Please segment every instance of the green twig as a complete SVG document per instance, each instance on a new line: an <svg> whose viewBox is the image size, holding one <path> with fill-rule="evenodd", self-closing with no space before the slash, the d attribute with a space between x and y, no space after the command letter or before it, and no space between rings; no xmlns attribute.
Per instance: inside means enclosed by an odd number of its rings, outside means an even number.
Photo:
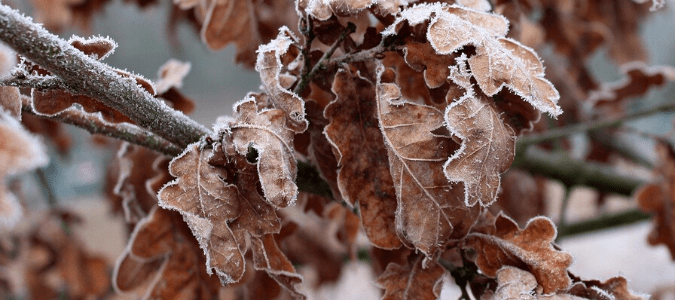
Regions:
<svg viewBox="0 0 675 300"><path fill-rule="evenodd" d="M559 231L558 238L603 230L631 224L649 219L651 215L636 209L630 210L620 213L608 215L604 215L590 220L577 222L571 224L567 224L564 231Z"/></svg>

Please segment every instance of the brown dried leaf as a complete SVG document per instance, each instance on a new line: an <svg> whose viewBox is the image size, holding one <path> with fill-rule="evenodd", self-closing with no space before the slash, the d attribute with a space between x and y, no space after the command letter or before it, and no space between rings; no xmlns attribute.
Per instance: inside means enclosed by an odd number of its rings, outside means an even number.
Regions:
<svg viewBox="0 0 675 300"><path fill-rule="evenodd" d="M393 249L401 246L401 242L397 236L395 226L396 194L389 168L387 150L384 145L381 131L378 127L377 112L377 102L374 84L359 75L354 76L349 71L341 70L335 76L332 92L337 95L337 99L330 103L326 108L324 113L331 123L323 129L325 135L334 148L339 165L337 182L342 198L351 205L359 202L359 210L365 233L375 246L386 249Z"/></svg>
<svg viewBox="0 0 675 300"><path fill-rule="evenodd" d="M654 171L660 178L659 182L645 185L638 189L633 196L636 199L641 210L655 214L653 220L654 226L648 237L648 242L652 245L657 245L662 244L667 246L670 252L672 260L675 260L675 199L674 195L675 189L673 185L675 178L675 152L671 146L665 142L656 142L655 151L658 155L661 163L656 167Z"/></svg>
<svg viewBox="0 0 675 300"><path fill-rule="evenodd" d="M565 292L578 297L582 297L587 299L600 300L612 299L619 300L646 300L650 298L648 295L637 295L628 289L628 283L626 279L618 275L617 277L613 277L603 282L596 280L584 280L582 281L574 278L575 283Z"/></svg>
<svg viewBox="0 0 675 300"><path fill-rule="evenodd" d="M216 277L207 275L203 267L204 258L178 213L162 209L155 206L146 217L137 224L126 248L118 260L113 273L113 284L116 290L124 295L136 294L137 298L148 299L212 299L218 295L220 283Z"/></svg>
<svg viewBox="0 0 675 300"><path fill-rule="evenodd" d="M4 86L0 86L0 111L5 111L11 116L18 120L21 120L21 106L22 104L20 90L16 87Z"/></svg>
<svg viewBox="0 0 675 300"><path fill-rule="evenodd" d="M116 158L117 167L118 172L115 184L113 188L113 194L120 197L118 206L122 209L127 223L136 223L146 216L150 211L158 202L157 193L161 187L170 181L171 177L168 172L168 158L144 147L135 146L127 143L123 143L118 151Z"/></svg>
<svg viewBox="0 0 675 300"><path fill-rule="evenodd" d="M472 206L479 202L482 206L488 206L495 201L500 190L501 179L500 174L506 171L514 160L516 135L509 126L503 123L492 102L482 95L478 95L470 89L467 94L447 107L445 114L445 123L449 130L463 141L461 147L447 161L444 165L444 173L449 180L455 182L463 182L465 189L465 205Z"/></svg>
<svg viewBox="0 0 675 300"><path fill-rule="evenodd" d="M408 65L417 71L424 71L424 78L426 83L429 88L436 88L445 83L450 73L449 66L454 64L454 57L451 55L438 55L429 43L419 43L411 40L406 42L404 53L405 60Z"/></svg>
<svg viewBox="0 0 675 300"><path fill-rule="evenodd" d="M625 109L624 105L626 104L624 100L643 95L653 87L657 87L669 82L675 81L675 68L668 66L648 66L642 62L631 62L621 66L621 70L626 76L619 81L603 84L599 90L590 92L588 100L600 109L607 108L623 113Z"/></svg>
<svg viewBox="0 0 675 300"><path fill-rule="evenodd" d="M174 109L178 110L186 114L188 114L194 111L195 107L194 101L181 93L179 89L182 87L183 79L188 73L192 65L188 62L183 62L173 59L171 59L161 66L158 72L158 80L156 80L156 87L158 96L168 101Z"/></svg>
<svg viewBox="0 0 675 300"><path fill-rule="evenodd" d="M586 299L565 293L557 292L559 293L542 295L541 290L537 289L538 285L535 276L528 272L511 266L504 266L496 272L498 285L494 294L486 297L481 297L481 299L490 300L506 299L539 300L579 300Z"/></svg>
<svg viewBox="0 0 675 300"><path fill-rule="evenodd" d="M298 22L298 15L292 0L278 1L254 1L246 0L242 1L228 0L188 1L176 1L184 9L194 7L194 13L198 22L201 23L201 35L202 41L211 50L220 50L230 44L236 44L236 61L251 68L255 63L258 46L269 41L277 35L277 29L283 26L296 27Z"/></svg>
<svg viewBox="0 0 675 300"><path fill-rule="evenodd" d="M441 4L437 3L417 5L402 12L395 22L383 31L383 35L387 36L396 34L397 29L405 20L412 26L430 21L427 33L428 40L439 55L448 55L470 45L475 47L476 54L468 58L468 64L471 69L471 73L484 93L489 96L493 96L505 87L511 90L536 108L553 116L559 115L563 111L556 105L560 95L550 82L544 78L542 63L532 49L524 46L517 41L505 38L508 28L508 23L507 19L499 15L475 11L460 6Z"/></svg>
<svg viewBox="0 0 675 300"><path fill-rule="evenodd" d="M118 45L115 41L108 37L104 38L99 36L85 39L85 38L73 35L68 41L70 44L87 55L93 58L98 60L102 60L111 55L118 46Z"/></svg>
<svg viewBox="0 0 675 300"><path fill-rule="evenodd" d="M207 273L212 274L214 270L223 283L234 283L241 279L245 271L245 267L243 235L236 236L229 223L238 218L242 210L237 187L224 180L232 180L224 168L212 166L209 162L214 151L210 149L199 149L199 144L195 143L188 146L184 152L171 161L169 169L171 175L178 178L162 188L158 193L159 203L163 208L175 210L181 213L204 251L207 260L206 265Z"/></svg>
<svg viewBox="0 0 675 300"><path fill-rule="evenodd" d="M385 300L423 299L434 300L439 298L442 285L442 280L445 270L441 266L434 262L427 266L425 266L423 255L413 255L409 258L408 265L402 266L394 263L390 263L383 274L377 279L376 284L385 290L382 299Z"/></svg>
<svg viewBox="0 0 675 300"><path fill-rule="evenodd" d="M463 238L475 222L480 210L477 206L465 207L463 189L461 185L450 183L443 173L443 165L458 148L449 136L438 135L431 132L443 127L444 122L443 113L436 108L412 103L401 99L400 89L394 84L388 83L377 83L378 118L388 153L390 169L396 191L398 202L398 208L396 212L396 228L400 238L405 242L431 256L450 239Z"/></svg>
<svg viewBox="0 0 675 300"><path fill-rule="evenodd" d="M525 270L534 274L538 284L542 286L544 295L568 288L572 282L567 273L567 269L572 262L572 257L569 253L557 250L551 245L558 233L552 221L544 217L537 217L530 220L524 229L519 229L517 223L500 213L495 222L496 233L492 234L478 233L470 233L466 238L466 246L473 248L478 254L476 263L482 272L487 276L494 277L499 269L505 266L513 266Z"/></svg>
<svg viewBox="0 0 675 300"><path fill-rule="evenodd" d="M344 17L358 14L362 11L370 8L374 9L377 14L384 16L396 14L400 11L400 7L406 5L408 1L402 0L388 0L384 1L368 0L360 0L356 1L344 0L331 0L327 1L321 0L302 0L297 2L297 7L298 11L303 11L308 14L321 21L327 20L334 14L337 16Z"/></svg>
<svg viewBox="0 0 675 300"><path fill-rule="evenodd" d="M501 211L515 220L520 225L525 225L527 221L534 217L546 214L546 179L540 176L535 177L528 172L520 169L512 168L507 171L503 176L502 181L502 190L498 196L498 200L488 209L496 215Z"/></svg>
<svg viewBox="0 0 675 300"><path fill-rule="evenodd" d="M223 284L237 283L241 280L246 270L244 255L247 251L247 234L251 240L260 239L265 235L278 233L281 227L280 222L273 207L257 192L258 172L255 165L248 162L244 156L236 154L235 143L229 140L227 149L222 149L220 143L212 144L213 149L201 149L197 143L189 145L185 152L172 161L169 168L172 175L179 177L159 191L160 205L180 212L197 239L206 256L207 273L215 271ZM268 241L262 249L253 249L259 257L274 256L276 263L270 263L264 267L257 265L291 292L300 295L294 284L300 277L280 262L285 260L282 253L274 250Z"/></svg>
<svg viewBox="0 0 675 300"><path fill-rule="evenodd" d="M249 153L251 146L258 152L257 167L263 192L266 200L278 208L283 208L294 202L297 197L297 188L295 181L297 170L297 164L293 150L293 132L284 126L287 122L285 113L278 109L270 109L258 111L255 98L248 97L234 105L234 117L223 118L217 125L216 131L223 135L227 144L231 143L238 154L245 156Z"/></svg>
<svg viewBox="0 0 675 300"><path fill-rule="evenodd" d="M265 89L270 96L274 106L280 109L286 113L288 122L286 125L291 129L298 133L305 131L307 128L307 122L305 115L304 101L298 95L282 86L280 77L283 66L281 58L289 49L293 43L297 43L297 39L288 28L282 27L277 38L267 44L259 46L256 64L256 69L260 74L261 80Z"/></svg>
<svg viewBox="0 0 675 300"><path fill-rule="evenodd" d="M0 228L12 228L20 218L22 213L21 206L14 195L8 191L5 182L7 176L14 176L47 165L49 160L45 149L40 140L24 129L18 121L3 111L0 111Z"/></svg>
<svg viewBox="0 0 675 300"><path fill-rule="evenodd" d="M299 292L295 286L302 282L302 277L296 272L291 262L281 251L272 235L267 234L260 237L255 237L251 239L254 265L255 269L264 271L280 285L290 292L293 297L297 299L299 298L304 299L304 295Z"/></svg>

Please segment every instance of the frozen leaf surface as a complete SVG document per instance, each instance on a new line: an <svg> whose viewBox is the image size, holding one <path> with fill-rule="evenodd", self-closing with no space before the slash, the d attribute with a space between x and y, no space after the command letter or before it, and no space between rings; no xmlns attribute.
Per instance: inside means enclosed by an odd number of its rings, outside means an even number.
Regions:
<svg viewBox="0 0 675 300"><path fill-rule="evenodd" d="M373 83L358 75L353 75L348 71L342 70L336 74L333 86L333 91L338 97L327 106L324 113L330 124L324 128L324 133L335 150L338 161L338 186L343 198L349 203L353 205L358 201L359 209L365 232L373 244L381 248L389 249L398 248L401 244L395 229L396 194L389 168L388 158L381 131L378 127L376 90Z"/></svg>
<svg viewBox="0 0 675 300"><path fill-rule="evenodd" d="M19 88L15 87L5 86L0 86L0 110L3 110L11 116L21 121L21 107L22 103Z"/></svg>
<svg viewBox="0 0 675 300"><path fill-rule="evenodd" d="M383 35L394 35L404 21L413 26L428 21L427 39L439 55L448 55L460 50L467 46L474 46L476 54L469 57L468 63L472 74L482 91L489 96L493 96L505 87L511 90L539 110L548 113L553 116L559 115L563 111L556 105L560 95L550 82L544 78L542 63L533 50L514 40L505 37L508 30L508 23L507 19L499 15L472 10L461 6L440 4L420 4L403 11L393 24L388 27L383 31Z"/></svg>
<svg viewBox="0 0 675 300"><path fill-rule="evenodd" d="M461 238L466 234L474 223L479 213L479 207L467 207L464 203L463 189L461 185L450 183L443 173L443 165L458 148L450 137L431 133L437 129L443 127L444 122L443 113L434 107L416 104L400 99L401 95L398 87L391 83L379 83L377 87L378 117L385 145L388 151L390 171L394 182L398 203L396 214L396 228L402 240L430 256L434 254L448 239Z"/></svg>
<svg viewBox="0 0 675 300"><path fill-rule="evenodd" d="M216 131L222 133L227 143L232 142L237 153L246 157L251 147L255 149L258 155L257 160L257 167L263 192L266 200L278 208L284 208L296 200L298 191L295 182L297 166L293 150L293 131L285 127L287 118L284 112L278 109L267 109L258 111L255 99L249 97L235 104L234 111L234 118L225 118L221 123L216 125Z"/></svg>
<svg viewBox="0 0 675 300"><path fill-rule="evenodd" d="M155 206L144 219L137 224L130 238L127 246L118 260L113 273L113 283L116 290L127 297L133 295L140 299L209 299L217 296L220 285L217 277L208 275L203 268L204 258L189 231L178 213L162 209Z"/></svg>
<svg viewBox="0 0 675 300"><path fill-rule="evenodd" d="M304 132L307 128L307 122L305 115L304 101L298 95L282 86L280 77L283 64L281 58L297 40L297 39L287 27L281 27L278 37L267 44L260 46L256 63L256 71L260 72L261 81L265 89L270 96L274 105L286 113L288 117L288 127L297 132Z"/></svg>
<svg viewBox="0 0 675 300"><path fill-rule="evenodd" d="M485 275L492 277L496 276L496 271L505 266L513 266L527 271L533 274L538 284L542 286L544 294L552 293L570 287L571 280L567 273L567 269L572 262L572 257L569 253L556 250L552 244L557 234L554 224L548 219L544 217L537 217L530 220L524 229L519 229L517 224L512 220L500 214L495 221L495 234L479 233L470 233L466 239L466 245L474 249L477 253L476 264Z"/></svg>
<svg viewBox="0 0 675 300"><path fill-rule="evenodd" d="M417 255L406 265L402 266L395 263L390 263L383 274L377 280L377 285L384 289L384 293L383 300L426 299L431 300L439 298L442 284L442 278L445 271L441 266L435 263L425 267L423 265L424 255Z"/></svg>
<svg viewBox="0 0 675 300"><path fill-rule="evenodd" d="M444 164L444 172L448 179L454 182L463 182L465 189L465 202L469 207L479 203L485 207L495 201L500 190L501 179L500 174L504 172L510 167L515 155L515 134L509 126L503 123L490 100L481 95L477 95L471 90L466 95L448 106L445 113L446 125L451 132L462 140L461 148Z"/></svg>
<svg viewBox="0 0 675 300"><path fill-rule="evenodd" d="M408 0L303 0L298 2L298 10L303 10L308 14L322 21L328 20L331 16L335 15L344 17L347 16L355 15L362 11L372 7L374 9L381 15L389 15L394 14L400 11L400 7L408 4Z"/></svg>

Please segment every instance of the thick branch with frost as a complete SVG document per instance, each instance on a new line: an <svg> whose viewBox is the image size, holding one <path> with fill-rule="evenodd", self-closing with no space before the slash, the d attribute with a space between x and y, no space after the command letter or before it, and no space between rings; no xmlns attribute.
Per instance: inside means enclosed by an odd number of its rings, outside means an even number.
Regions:
<svg viewBox="0 0 675 300"><path fill-rule="evenodd" d="M116 73L108 66L86 55L65 41L50 33L27 17L4 5L0 5L0 39L20 54L63 80L71 93L89 96L126 115L140 126L153 132L180 147L184 147L190 143L198 141L200 137L208 133L208 129L182 114L159 101L138 85L134 79L123 77Z"/></svg>

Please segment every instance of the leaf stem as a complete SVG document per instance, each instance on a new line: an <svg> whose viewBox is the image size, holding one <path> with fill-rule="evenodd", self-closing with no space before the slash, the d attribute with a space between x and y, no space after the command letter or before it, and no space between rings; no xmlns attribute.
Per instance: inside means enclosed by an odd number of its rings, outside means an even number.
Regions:
<svg viewBox="0 0 675 300"><path fill-rule="evenodd" d="M45 69L65 82L68 91L74 94L81 94L94 98L108 106L125 114L140 126L149 130L180 147L184 147L190 143L198 141L200 137L209 133L208 129L156 99L146 91L137 85L134 79L120 76L109 66L86 55L65 41L50 33L27 17L5 5L0 5L0 40L6 43L18 53Z"/></svg>

